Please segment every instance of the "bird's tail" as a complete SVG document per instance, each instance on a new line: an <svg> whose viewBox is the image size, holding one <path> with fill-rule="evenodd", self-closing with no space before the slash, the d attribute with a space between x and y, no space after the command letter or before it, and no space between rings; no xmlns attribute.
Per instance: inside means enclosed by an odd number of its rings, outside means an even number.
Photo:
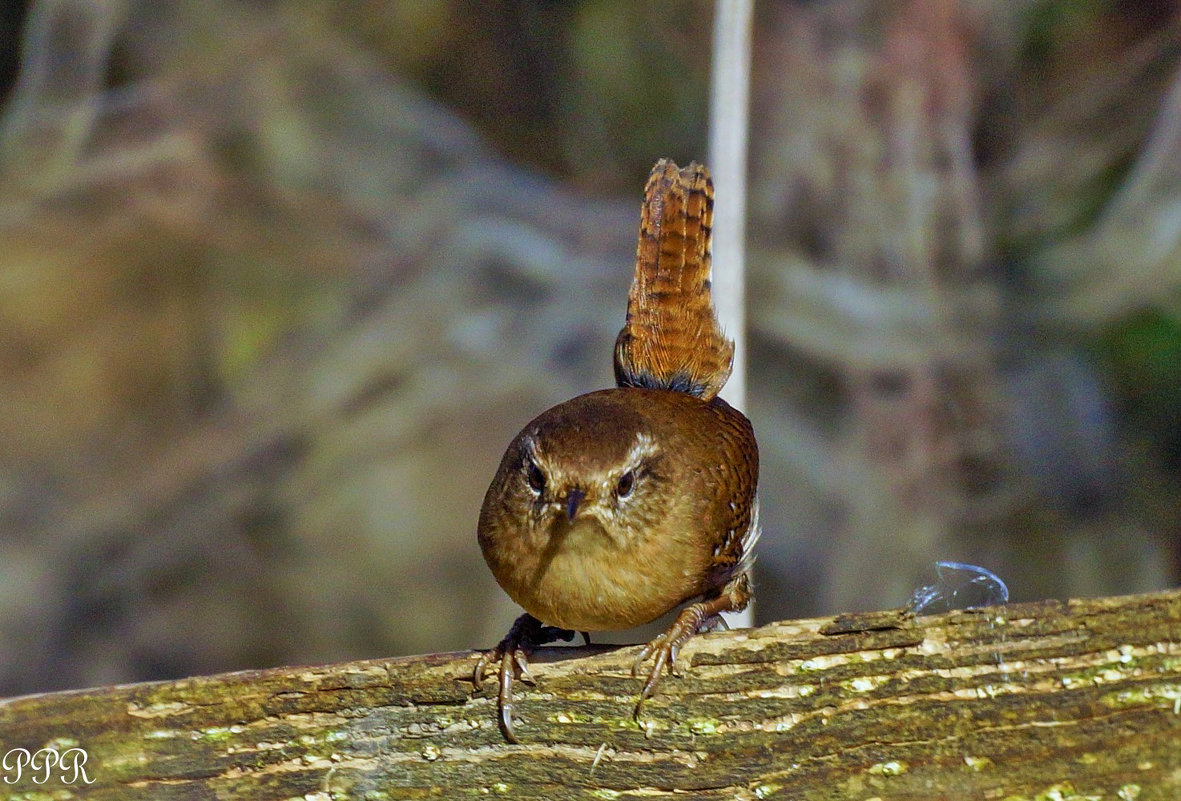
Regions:
<svg viewBox="0 0 1181 801"><path fill-rule="evenodd" d="M719 327L712 301L710 276L713 205L713 187L707 168L694 162L682 170L669 159L658 160L647 182L640 223L635 272L629 296L626 322L615 344L615 372L618 385L678 390L709 400L718 394L731 372L734 347Z"/></svg>

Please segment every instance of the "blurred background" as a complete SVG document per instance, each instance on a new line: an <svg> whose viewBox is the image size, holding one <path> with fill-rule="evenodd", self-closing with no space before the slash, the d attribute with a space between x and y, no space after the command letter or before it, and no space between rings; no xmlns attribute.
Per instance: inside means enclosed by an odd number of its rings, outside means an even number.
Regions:
<svg viewBox="0 0 1181 801"><path fill-rule="evenodd" d="M656 158L705 159L712 2L380 0L40 0L0 4L0 695L265 666L492 646L518 613L486 571L474 535L478 508L504 447L528 419L558 401L611 383L611 345L623 319L644 178ZM901 606L941 558L981 564L1005 578L1016 600L1149 591L1177 584L1181 560L1181 7L1168 0L758 0L755 10L749 190L749 412L761 441L764 532L756 575L758 620Z"/></svg>

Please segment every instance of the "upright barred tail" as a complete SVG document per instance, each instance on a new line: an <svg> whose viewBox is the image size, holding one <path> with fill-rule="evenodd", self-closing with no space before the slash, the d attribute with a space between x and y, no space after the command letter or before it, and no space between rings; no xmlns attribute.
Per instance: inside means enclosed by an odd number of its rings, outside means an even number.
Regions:
<svg viewBox="0 0 1181 801"><path fill-rule="evenodd" d="M661 388L684 392L709 400L718 394L731 373L734 344L723 335L714 311L710 284L713 187L706 167L693 162L682 170L669 159L658 160L647 182L641 214L635 272L629 296L626 322L615 343L615 373L618 386Z"/></svg>

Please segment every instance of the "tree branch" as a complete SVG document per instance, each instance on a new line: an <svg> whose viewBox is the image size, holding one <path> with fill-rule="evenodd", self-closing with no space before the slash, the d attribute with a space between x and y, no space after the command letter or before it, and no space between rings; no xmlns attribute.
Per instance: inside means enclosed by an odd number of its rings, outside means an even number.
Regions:
<svg viewBox="0 0 1181 801"><path fill-rule="evenodd" d="M519 746L506 745L496 725L494 681L473 698L469 681L476 656L470 652L260 671L0 700L0 745L6 760L0 775L15 793L56 792L97 799L419 797L478 795L557 799L591 794L615 798L723 798L1050 798L1173 799L1181 797L1181 590L1150 595L1011 605L907 621L897 612L789 622L695 638L681 653L682 678L666 678L638 726L631 713L640 682L629 674L636 648L544 648L532 659L537 687L518 686ZM83 749L88 784L55 771L16 770L17 747L32 753L46 747Z"/></svg>

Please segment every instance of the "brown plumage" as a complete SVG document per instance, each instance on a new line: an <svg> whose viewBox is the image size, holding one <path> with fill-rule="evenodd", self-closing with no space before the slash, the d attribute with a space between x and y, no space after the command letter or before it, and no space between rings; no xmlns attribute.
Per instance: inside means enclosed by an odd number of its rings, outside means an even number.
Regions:
<svg viewBox="0 0 1181 801"><path fill-rule="evenodd" d="M649 179L642 213L636 270L629 300L627 321L615 344L616 388L585 394L550 409L526 425L509 446L486 495L478 522L478 537L484 556L499 584L525 611L503 641L478 661L473 678L478 686L491 663L500 662L500 727L514 743L512 678L529 679L527 655L537 645L583 632L629 628L649 622L693 598L669 629L642 649L635 666L654 658L635 710L651 695L682 644L724 612L744 609L750 598L749 570L758 529L757 501L758 449L749 420L716 395L729 376L734 346L722 336L713 309L709 280L712 187L704 167L692 163L685 171L662 159Z"/></svg>
<svg viewBox="0 0 1181 801"><path fill-rule="evenodd" d="M629 294L626 322L615 343L615 370L617 385L673 389L709 400L716 396L730 375L734 351L733 343L725 338L715 316L710 288L713 187L707 168L694 162L682 170L668 158L656 163L648 180L641 215L634 279Z"/></svg>

